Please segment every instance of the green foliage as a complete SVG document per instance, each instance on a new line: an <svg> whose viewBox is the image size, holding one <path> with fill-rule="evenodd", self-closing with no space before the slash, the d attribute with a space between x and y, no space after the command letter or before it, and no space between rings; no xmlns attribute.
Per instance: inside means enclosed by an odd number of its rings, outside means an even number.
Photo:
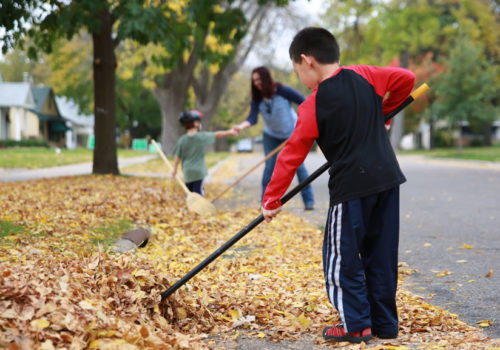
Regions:
<svg viewBox="0 0 500 350"><path fill-rule="evenodd" d="M389 61L403 52L408 52L411 57L417 57L428 51L433 49L436 45L438 36L440 33L440 24L437 17L439 8L438 6L431 6L430 1L394 0L385 6L381 16L376 19L380 22L383 28L382 35L383 40L379 43L384 53L385 61Z"/></svg>
<svg viewBox="0 0 500 350"><path fill-rule="evenodd" d="M17 46L5 55L3 61L0 61L0 71L2 75L3 81L10 82L22 82L24 79L24 73L28 73L34 84L45 84L49 81L51 72L50 67L46 64L45 57L35 60L30 59L25 51L22 50Z"/></svg>
<svg viewBox="0 0 500 350"><path fill-rule="evenodd" d="M72 99L79 107L79 111L84 114L94 114L94 97L93 99L94 86L92 72L92 40L89 34L83 29L78 36L74 37L70 40L62 39L58 40L53 43L52 52L47 55L47 61L51 68L52 73L47 84L53 88L55 93L60 96L65 96Z"/></svg>
<svg viewBox="0 0 500 350"><path fill-rule="evenodd" d="M50 146L48 142L49 141L34 139L24 139L19 141L10 139L5 139L7 140L0 140L0 148L24 147L38 147L49 148Z"/></svg>
<svg viewBox="0 0 500 350"><path fill-rule="evenodd" d="M438 129L434 134L434 146L440 148L452 147L453 145L453 134L451 130L449 129Z"/></svg>
<svg viewBox="0 0 500 350"><path fill-rule="evenodd" d="M450 58L443 63L448 69L436 83L435 89L438 96L435 106L439 118L447 118L452 125L462 121L468 121L472 125L488 123L494 120L497 116L498 108L494 106L493 99L497 97L498 87L495 80L497 67L485 59L483 53L483 47L471 41L465 34L457 40L454 48L450 53Z"/></svg>

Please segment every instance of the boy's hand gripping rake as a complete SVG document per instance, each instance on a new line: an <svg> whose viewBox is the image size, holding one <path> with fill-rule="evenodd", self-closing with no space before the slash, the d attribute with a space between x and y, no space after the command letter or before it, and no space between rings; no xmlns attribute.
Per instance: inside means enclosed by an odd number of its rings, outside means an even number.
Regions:
<svg viewBox="0 0 500 350"><path fill-rule="evenodd" d="M213 261L227 250L263 221L265 220L261 213L260 215L215 251L208 257L190 271L183 277L161 294L161 301L162 301L173 293ZM326 162L306 179L291 190L282 197L281 200L282 206L291 199L305 187L330 168L330 163ZM386 122L391 119L408 105L423 94L429 89L428 85L424 83L418 88L399 106L385 117Z"/></svg>

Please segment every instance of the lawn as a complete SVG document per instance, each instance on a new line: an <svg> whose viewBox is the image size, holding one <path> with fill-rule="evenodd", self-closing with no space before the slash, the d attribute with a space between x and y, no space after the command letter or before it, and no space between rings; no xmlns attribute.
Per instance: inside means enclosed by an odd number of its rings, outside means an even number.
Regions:
<svg viewBox="0 0 500 350"><path fill-rule="evenodd" d="M422 155L434 158L446 158L468 160L475 160L495 162L500 162L500 143L498 143L493 146L489 147L464 147L460 156L457 148L440 148L432 150L419 150L401 151L397 154L404 155Z"/></svg>
<svg viewBox="0 0 500 350"><path fill-rule="evenodd" d="M0 168L19 168L34 169L72 164L81 163L92 162L93 152L94 151L83 148L79 148L74 150L60 149L58 154L55 149L41 148L22 148L17 147L11 148L0 149ZM118 149L118 157L131 157L149 154L148 152L135 151L131 150L124 150Z"/></svg>
<svg viewBox="0 0 500 350"><path fill-rule="evenodd" d="M80 148L73 150L61 149L58 154L55 149L39 148L6 148L0 150L0 168L17 168L34 169L79 163L92 162L93 151L88 149ZM490 147L464 147L462 151L462 155L458 155L458 148L442 148L431 150L419 150L401 151L397 154L404 155L422 155L434 158L447 158L469 160L476 160L496 162L500 162L500 143ZM158 158L140 165L131 166L124 169L129 172L170 172L162 160ZM227 152L212 152L207 154L206 158L208 168L212 167L219 161L228 157L231 154ZM118 156L126 158L151 154L147 152L118 149Z"/></svg>

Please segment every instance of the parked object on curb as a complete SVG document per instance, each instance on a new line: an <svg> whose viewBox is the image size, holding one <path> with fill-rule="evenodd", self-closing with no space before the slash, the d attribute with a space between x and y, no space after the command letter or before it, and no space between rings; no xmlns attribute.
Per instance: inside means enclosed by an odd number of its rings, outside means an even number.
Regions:
<svg viewBox="0 0 500 350"><path fill-rule="evenodd" d="M245 139L240 139L237 143L237 152L253 152L253 147L252 140L249 138L243 138Z"/></svg>
<svg viewBox="0 0 500 350"><path fill-rule="evenodd" d="M134 249L137 247L141 248L145 246L148 242L149 238L151 237L152 233L149 227L136 227L138 228L125 232L114 244L112 251L118 253L123 253L130 250Z"/></svg>

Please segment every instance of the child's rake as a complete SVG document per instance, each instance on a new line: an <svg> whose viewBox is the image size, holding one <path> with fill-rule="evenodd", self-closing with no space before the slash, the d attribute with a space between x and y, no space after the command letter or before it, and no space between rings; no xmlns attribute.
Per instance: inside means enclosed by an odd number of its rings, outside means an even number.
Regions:
<svg viewBox="0 0 500 350"><path fill-rule="evenodd" d="M216 212L215 206L209 201L199 194L197 193L191 192L177 174L175 177L176 180L186 194L186 205L189 211L197 213L197 214L207 216L215 214ZM170 171L173 171L173 167L161 149L155 141L156 140L152 140L152 143L161 157L165 163L169 167Z"/></svg>

